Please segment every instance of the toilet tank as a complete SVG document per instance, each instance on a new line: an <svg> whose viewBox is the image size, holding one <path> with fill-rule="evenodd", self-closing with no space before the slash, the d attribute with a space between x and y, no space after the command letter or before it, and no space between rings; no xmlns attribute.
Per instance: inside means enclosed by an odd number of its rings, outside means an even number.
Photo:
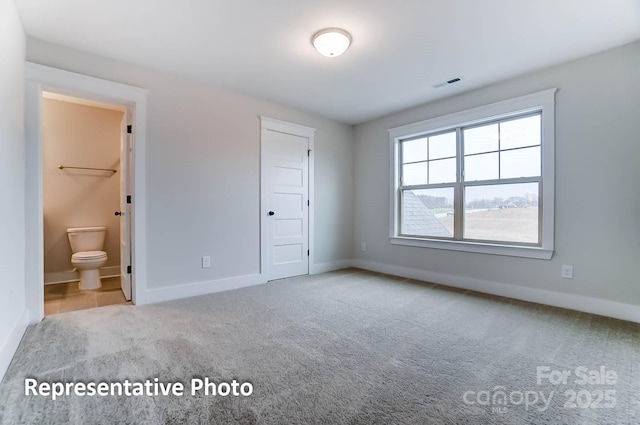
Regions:
<svg viewBox="0 0 640 425"><path fill-rule="evenodd" d="M103 250L107 227L83 227L81 228L68 228L67 231L72 253L87 251L101 251Z"/></svg>

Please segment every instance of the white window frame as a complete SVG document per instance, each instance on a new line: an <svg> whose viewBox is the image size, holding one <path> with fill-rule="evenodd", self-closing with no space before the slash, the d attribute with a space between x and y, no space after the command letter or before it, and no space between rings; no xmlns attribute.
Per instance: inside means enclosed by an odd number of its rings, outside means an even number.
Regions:
<svg viewBox="0 0 640 425"><path fill-rule="evenodd" d="M389 239L392 244L509 256L551 260L554 249L555 152L555 95L557 88L547 90L431 119L389 129L390 141L391 177L390 194ZM542 196L539 200L541 206L540 229L540 246L515 245L499 243L402 236L399 229L400 211L399 178L400 174L399 153L401 141L429 133L434 133L524 114L541 112L541 164Z"/></svg>

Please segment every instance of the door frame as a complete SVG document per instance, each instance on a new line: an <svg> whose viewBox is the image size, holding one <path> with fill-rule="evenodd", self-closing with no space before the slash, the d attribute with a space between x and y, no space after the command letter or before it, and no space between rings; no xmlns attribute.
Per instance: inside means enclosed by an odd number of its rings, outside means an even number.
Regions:
<svg viewBox="0 0 640 425"><path fill-rule="evenodd" d="M315 249L314 240L314 211L315 207L314 196L314 139L316 129L309 127L264 116L260 116L261 121L260 170L261 179L260 184L260 253L260 272L264 281L270 281L270 272L267 259L268 244L267 229L265 222L268 212L267 205L268 193L265 162L266 164L265 137L267 131L273 131L307 138L309 154L308 161L308 195L309 199L308 218L308 247L309 251L308 262L308 274L313 274L314 254Z"/></svg>
<svg viewBox="0 0 640 425"><path fill-rule="evenodd" d="M44 245L43 212L43 178L42 161L43 151L42 128L42 96L44 91L130 107L134 114L133 130L134 134L132 183L133 192L131 237L132 269L132 300L134 304L144 304L147 284L146 271L146 229L145 225L146 207L145 184L146 116L147 90L119 83L29 62L25 62L25 163L26 171L25 186L26 266L25 275L26 303L30 323L37 323L44 318Z"/></svg>

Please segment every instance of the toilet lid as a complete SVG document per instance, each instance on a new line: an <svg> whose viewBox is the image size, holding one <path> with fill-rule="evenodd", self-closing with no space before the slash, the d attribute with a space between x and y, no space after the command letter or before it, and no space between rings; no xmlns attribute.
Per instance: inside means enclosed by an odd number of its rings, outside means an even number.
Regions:
<svg viewBox="0 0 640 425"><path fill-rule="evenodd" d="M84 251L82 252L78 252L73 254L72 256L72 260L93 260L97 259L106 258L107 256L106 252L102 251Z"/></svg>

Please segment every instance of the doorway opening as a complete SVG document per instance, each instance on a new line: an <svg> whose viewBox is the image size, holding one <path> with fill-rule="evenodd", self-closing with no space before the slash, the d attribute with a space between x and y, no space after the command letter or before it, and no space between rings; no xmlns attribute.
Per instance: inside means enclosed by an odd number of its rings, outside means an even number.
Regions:
<svg viewBox="0 0 640 425"><path fill-rule="evenodd" d="M121 134L126 134L124 141L130 143L127 148L130 166L119 166L123 170L116 169L117 179L128 171L128 194L120 197L120 208L116 211L110 210L105 213L124 213L125 221L129 226L129 240L115 257L127 252L131 262L123 261L115 264L125 270L129 284L119 287L126 299L130 298L132 304L145 304L146 292L146 228L145 224L146 206L145 184L146 114L147 90L103 79L28 62L25 65L25 146L26 177L25 181L26 267L26 298L29 323L36 323L44 318L45 254L44 234L43 159L44 150L43 135L43 93L79 98L87 104L104 104L124 108L123 116L128 117L122 124ZM88 172L101 170L81 170L73 168L76 164L60 163L64 167L55 169L58 173L76 171ZM96 227L106 227L94 224L86 225L80 224L81 232ZM68 227L75 230L68 234L66 243L71 251L70 233L78 233L78 228ZM101 256L93 252L85 260L99 260ZM88 168L111 168L102 164ZM86 247L75 247L80 251L85 251ZM77 267L81 272L83 267Z"/></svg>
<svg viewBox="0 0 640 425"><path fill-rule="evenodd" d="M131 279L127 270L131 268L130 246L131 212L127 209L126 198L130 196L131 134L127 133L132 115L130 107L48 92L42 92L42 166L44 249L44 316L48 315L116 304L131 304Z"/></svg>

